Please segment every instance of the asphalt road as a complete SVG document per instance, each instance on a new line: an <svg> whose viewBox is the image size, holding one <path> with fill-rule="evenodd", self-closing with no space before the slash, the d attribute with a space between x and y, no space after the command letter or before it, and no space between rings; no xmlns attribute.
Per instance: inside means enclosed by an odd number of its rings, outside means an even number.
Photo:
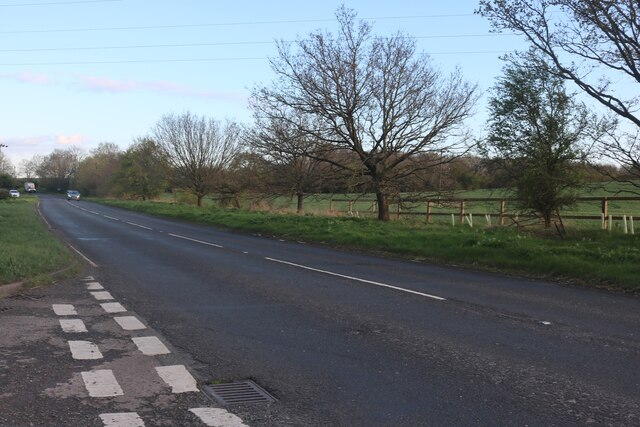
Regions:
<svg viewBox="0 0 640 427"><path fill-rule="evenodd" d="M279 399L274 405L243 408L263 425L402 426L421 425L640 425L640 302L638 298L428 264L381 258L270 238L237 234L133 213L83 201L74 203L54 196L41 196L41 212L53 229L98 267L101 282L163 335L197 362L194 367L201 380L216 381L252 379Z"/></svg>

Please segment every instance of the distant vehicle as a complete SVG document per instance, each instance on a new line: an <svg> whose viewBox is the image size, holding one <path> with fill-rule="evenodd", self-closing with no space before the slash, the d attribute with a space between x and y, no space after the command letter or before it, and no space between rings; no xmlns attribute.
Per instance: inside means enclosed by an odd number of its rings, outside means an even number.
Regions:
<svg viewBox="0 0 640 427"><path fill-rule="evenodd" d="M11 197L16 198L20 197L20 194L18 190L13 189L9 191Z"/></svg>
<svg viewBox="0 0 640 427"><path fill-rule="evenodd" d="M36 188L34 183L32 182L25 182L24 185L25 192L30 193L34 193L36 192Z"/></svg>
<svg viewBox="0 0 640 427"><path fill-rule="evenodd" d="M75 190L71 190L67 191L67 200L74 200L79 201L80 199L80 192Z"/></svg>

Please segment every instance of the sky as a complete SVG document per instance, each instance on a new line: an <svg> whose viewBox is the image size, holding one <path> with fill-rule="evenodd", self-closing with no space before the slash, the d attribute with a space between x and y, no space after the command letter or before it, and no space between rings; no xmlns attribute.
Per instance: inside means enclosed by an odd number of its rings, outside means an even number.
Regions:
<svg viewBox="0 0 640 427"><path fill-rule="evenodd" d="M519 36L492 34L487 19L474 14L478 0L424 0L406 1L356 0L303 2L299 1L129 0L0 0L0 143L4 154L18 170L23 160L75 146L88 154L102 142L115 143L124 150L137 138L147 135L164 114L188 112L196 115L251 123L248 101L252 87L269 84L274 78L267 59L276 55L275 40L297 40L318 29L335 31L335 12L343 4L371 23L375 34L383 36L401 32L416 38L418 50L430 53L434 65L447 74L458 65L467 80L477 84L484 95L476 109L477 113L470 126L480 128L486 119L486 91L493 85L503 66L500 56L526 45Z"/></svg>

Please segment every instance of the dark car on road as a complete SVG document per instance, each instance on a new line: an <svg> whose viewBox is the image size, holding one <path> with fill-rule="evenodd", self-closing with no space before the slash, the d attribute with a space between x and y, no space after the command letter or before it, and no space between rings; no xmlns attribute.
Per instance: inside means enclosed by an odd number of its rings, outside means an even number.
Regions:
<svg viewBox="0 0 640 427"><path fill-rule="evenodd" d="M75 190L71 190L67 191L67 200L74 200L79 201L80 199L80 192Z"/></svg>

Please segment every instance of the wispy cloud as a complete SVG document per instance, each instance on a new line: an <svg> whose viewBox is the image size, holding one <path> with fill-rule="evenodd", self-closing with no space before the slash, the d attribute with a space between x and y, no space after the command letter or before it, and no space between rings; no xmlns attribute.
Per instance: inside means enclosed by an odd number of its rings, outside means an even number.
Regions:
<svg viewBox="0 0 640 427"><path fill-rule="evenodd" d="M88 141L88 138L82 135L78 134L68 135L60 134L55 137L55 141L57 145L80 145Z"/></svg>
<svg viewBox="0 0 640 427"><path fill-rule="evenodd" d="M21 83L29 84L42 85L49 85L55 83L55 79L51 76L46 74L25 72L20 73L0 73L0 78L11 79L17 81Z"/></svg>
<svg viewBox="0 0 640 427"><path fill-rule="evenodd" d="M105 77L81 76L79 79L79 85L81 89L90 91L116 93L124 93L140 91L162 94L223 100L242 103L246 102L245 97L238 93L230 92L203 90L167 81L148 81L126 80L118 80Z"/></svg>

